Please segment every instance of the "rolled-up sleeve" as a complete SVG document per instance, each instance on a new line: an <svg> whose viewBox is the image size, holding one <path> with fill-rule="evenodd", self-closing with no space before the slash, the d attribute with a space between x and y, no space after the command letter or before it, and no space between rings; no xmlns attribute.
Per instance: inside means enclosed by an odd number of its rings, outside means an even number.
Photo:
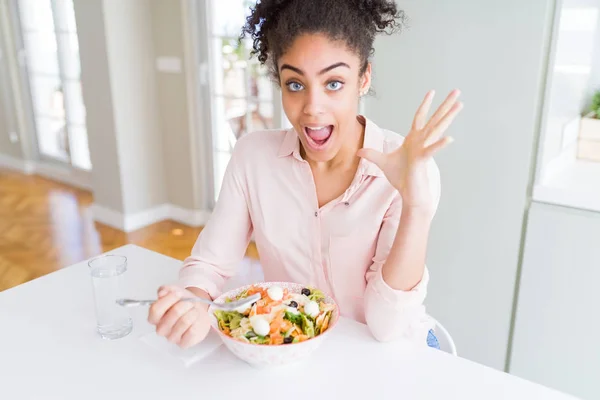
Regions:
<svg viewBox="0 0 600 400"><path fill-rule="evenodd" d="M244 151L243 137L236 145L224 176L218 200L208 222L199 235L194 245L190 256L185 259L179 274L179 286L187 288L192 287L204 290L214 299L219 296L226 280L234 276L249 244L252 232L252 224L248 208L246 180L242 166L249 152Z"/></svg>
<svg viewBox="0 0 600 400"><path fill-rule="evenodd" d="M365 320L374 337L381 341L390 341L400 338L404 338L421 345L426 345L427 334L434 326L434 320L428 316L423 303L426 297L429 280L429 271L425 266L423 275L419 283L409 291L397 290L389 286L382 277L382 269L393 244L400 220L402 208L402 199L398 193L387 212L383 221L373 262L366 274L367 285L364 298L365 314ZM440 181L438 168L432 160L429 170L430 183L436 209L439 202L440 192Z"/></svg>

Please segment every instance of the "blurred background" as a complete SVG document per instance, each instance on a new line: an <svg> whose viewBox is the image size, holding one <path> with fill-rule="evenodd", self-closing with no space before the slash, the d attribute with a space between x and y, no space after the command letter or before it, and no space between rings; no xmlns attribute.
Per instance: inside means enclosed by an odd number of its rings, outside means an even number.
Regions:
<svg viewBox="0 0 600 400"><path fill-rule="evenodd" d="M400 35L378 38L375 45L373 94L361 103L361 111L381 126L404 134L426 90L437 89L437 104L452 88L461 88L465 109L448 132L457 141L437 157L442 177L442 200L433 226L428 255L431 280L427 302L428 311L450 330L461 356L589 400L600 398L600 312L600 293L595 284L600 281L600 0L398 0L410 18L408 28ZM256 129L288 127L277 86L272 83L265 68L249 57L250 43L236 40L252 0L0 0L0 292L129 242L181 259L186 257L214 205L233 146L242 135ZM260 257L251 243L247 257Z"/></svg>

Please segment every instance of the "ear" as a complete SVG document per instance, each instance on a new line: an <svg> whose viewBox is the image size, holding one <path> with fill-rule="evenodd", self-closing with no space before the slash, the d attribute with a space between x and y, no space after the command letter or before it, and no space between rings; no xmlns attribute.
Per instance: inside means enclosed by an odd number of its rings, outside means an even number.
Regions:
<svg viewBox="0 0 600 400"><path fill-rule="evenodd" d="M372 66L370 62L368 62L365 71L361 77L360 80L361 80L360 85L359 91L361 95L363 95L367 93L370 88L371 84L372 70Z"/></svg>

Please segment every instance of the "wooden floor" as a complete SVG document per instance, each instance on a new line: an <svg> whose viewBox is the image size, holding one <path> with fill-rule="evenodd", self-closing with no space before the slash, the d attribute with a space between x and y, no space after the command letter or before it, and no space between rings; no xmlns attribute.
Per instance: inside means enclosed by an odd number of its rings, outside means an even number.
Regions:
<svg viewBox="0 0 600 400"><path fill-rule="evenodd" d="M181 260L188 256L201 228L194 228L171 221L164 221L131 233L125 233L93 221L90 207L94 198L90 192L77 189L34 175L26 175L11 171L0 169L0 291L7 289L126 244L132 243ZM253 258L258 258L255 246L251 243L247 255Z"/></svg>

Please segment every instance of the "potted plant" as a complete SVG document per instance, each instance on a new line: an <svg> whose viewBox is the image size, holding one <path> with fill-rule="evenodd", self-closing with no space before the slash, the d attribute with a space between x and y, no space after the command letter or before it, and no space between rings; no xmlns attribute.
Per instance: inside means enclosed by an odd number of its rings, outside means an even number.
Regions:
<svg viewBox="0 0 600 400"><path fill-rule="evenodd" d="M592 104L588 113L582 117L580 127L578 149L578 158L600 162L600 91L598 91L593 95Z"/></svg>

